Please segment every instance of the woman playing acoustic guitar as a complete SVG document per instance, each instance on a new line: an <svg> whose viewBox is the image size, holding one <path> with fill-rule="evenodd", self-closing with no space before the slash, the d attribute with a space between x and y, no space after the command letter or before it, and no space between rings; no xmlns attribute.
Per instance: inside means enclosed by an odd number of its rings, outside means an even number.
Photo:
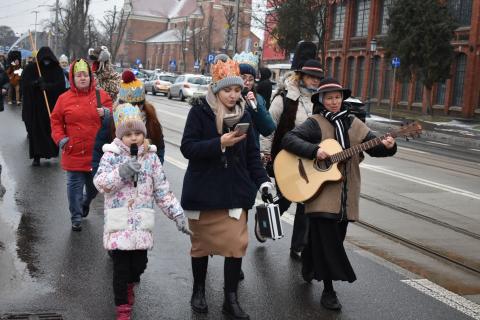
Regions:
<svg viewBox="0 0 480 320"><path fill-rule="evenodd" d="M333 288L332 280L339 280L351 282L356 281L356 276L346 254L343 244L347 229L348 222L353 222L357 220L359 215L360 175L359 164L364 154L360 152L337 165L344 178L338 181L324 183L318 194L305 203L305 212L310 217L309 236L307 245L302 254L302 277L308 282L314 279L324 282L324 289L321 299L321 303L325 308L333 310L341 310L341 305ZM367 126L355 116L349 114L349 105L343 101L350 96L350 90L343 88L335 79L327 78L320 82L319 90L311 97L314 104L314 115L309 118L302 124L286 134L282 141L282 145L284 149L300 157L322 161L330 162L328 151L319 147L319 143L327 139L335 139L341 146L343 150L376 138ZM370 156L379 157L385 157L394 155L397 149L395 141L392 137L386 137L377 146L366 151Z"/></svg>

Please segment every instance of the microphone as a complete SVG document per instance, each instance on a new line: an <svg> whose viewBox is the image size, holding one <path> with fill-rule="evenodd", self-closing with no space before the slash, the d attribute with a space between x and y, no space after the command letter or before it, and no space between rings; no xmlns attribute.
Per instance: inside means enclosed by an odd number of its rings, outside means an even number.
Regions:
<svg viewBox="0 0 480 320"><path fill-rule="evenodd" d="M130 153L132 157L136 160L138 155L138 148L137 144L132 144L130 147ZM133 180L134 182L134 186L136 189L137 185L138 177L138 173L135 173L134 176Z"/></svg>
<svg viewBox="0 0 480 320"><path fill-rule="evenodd" d="M257 106L254 100L250 100L246 98L249 91L247 88L244 88L242 91L242 96L243 96L245 100L247 105L249 105L252 109L256 111L257 110Z"/></svg>

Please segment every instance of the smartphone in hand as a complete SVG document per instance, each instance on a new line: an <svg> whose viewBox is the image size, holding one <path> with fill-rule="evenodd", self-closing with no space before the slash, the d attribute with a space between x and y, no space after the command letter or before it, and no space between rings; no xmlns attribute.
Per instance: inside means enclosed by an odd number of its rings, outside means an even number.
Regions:
<svg viewBox="0 0 480 320"><path fill-rule="evenodd" d="M235 126L234 131L236 132L236 136L240 136L247 133L248 129L250 124L248 123L239 123Z"/></svg>

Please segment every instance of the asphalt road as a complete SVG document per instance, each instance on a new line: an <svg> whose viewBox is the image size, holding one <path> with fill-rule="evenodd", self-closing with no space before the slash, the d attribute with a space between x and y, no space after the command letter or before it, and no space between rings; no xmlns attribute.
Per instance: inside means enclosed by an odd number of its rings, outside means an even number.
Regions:
<svg viewBox="0 0 480 320"><path fill-rule="evenodd" d="M9 106L0 116L0 160L4 166L2 181L6 186L7 192L0 207L0 316L9 313L32 312L55 312L62 315L64 319L114 319L113 296L111 286L111 263L102 246L103 206L101 196L95 200L81 233L71 233L66 191L65 175L56 159L43 162L41 167L32 167L28 158L28 146L19 108ZM471 319L467 315L414 288L408 281L417 277L351 244L347 244L350 258L359 279L354 284L336 283L335 288L344 307L341 313L327 311L320 306L322 284L305 284L300 275L300 265L289 258L291 226L284 222L286 238L260 245L250 233L250 243L243 267L246 277L239 287L240 302L253 319ZM207 286L208 316L197 316L190 310L189 303L192 284L188 239L177 231L174 224L160 213L155 229L155 247L149 254L149 263L137 292L134 319L223 319L221 308L223 297L223 259L218 257L210 259ZM174 144L167 144L167 159L165 170L175 194L180 195L185 163ZM161 123L176 130L183 129L180 119L189 111L180 112L178 107L186 104L168 101L173 107L164 107ZM178 133L167 131L167 139L178 140ZM167 99L147 97L153 101L167 105ZM461 184L452 178L443 183ZM475 189L475 181L467 181ZM250 218L249 231L254 227ZM434 204L439 199L429 198ZM438 198L444 198L446 194L439 194Z"/></svg>

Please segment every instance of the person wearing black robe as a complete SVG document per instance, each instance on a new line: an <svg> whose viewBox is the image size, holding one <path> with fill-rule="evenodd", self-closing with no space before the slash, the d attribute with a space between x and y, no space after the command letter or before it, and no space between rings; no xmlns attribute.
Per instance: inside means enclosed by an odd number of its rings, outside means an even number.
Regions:
<svg viewBox="0 0 480 320"><path fill-rule="evenodd" d="M25 123L28 135L30 159L34 159L32 165L36 166L40 166L40 158L48 158L58 157L59 148L51 138L51 133L50 120L45 101L44 96L42 91L45 90L50 110L52 112L58 98L66 90L65 77L57 59L52 51L49 47L42 47L38 52L36 59L37 62L29 63L23 72L22 79L23 102L22 119ZM38 71L36 63L39 63L42 77L40 77Z"/></svg>

